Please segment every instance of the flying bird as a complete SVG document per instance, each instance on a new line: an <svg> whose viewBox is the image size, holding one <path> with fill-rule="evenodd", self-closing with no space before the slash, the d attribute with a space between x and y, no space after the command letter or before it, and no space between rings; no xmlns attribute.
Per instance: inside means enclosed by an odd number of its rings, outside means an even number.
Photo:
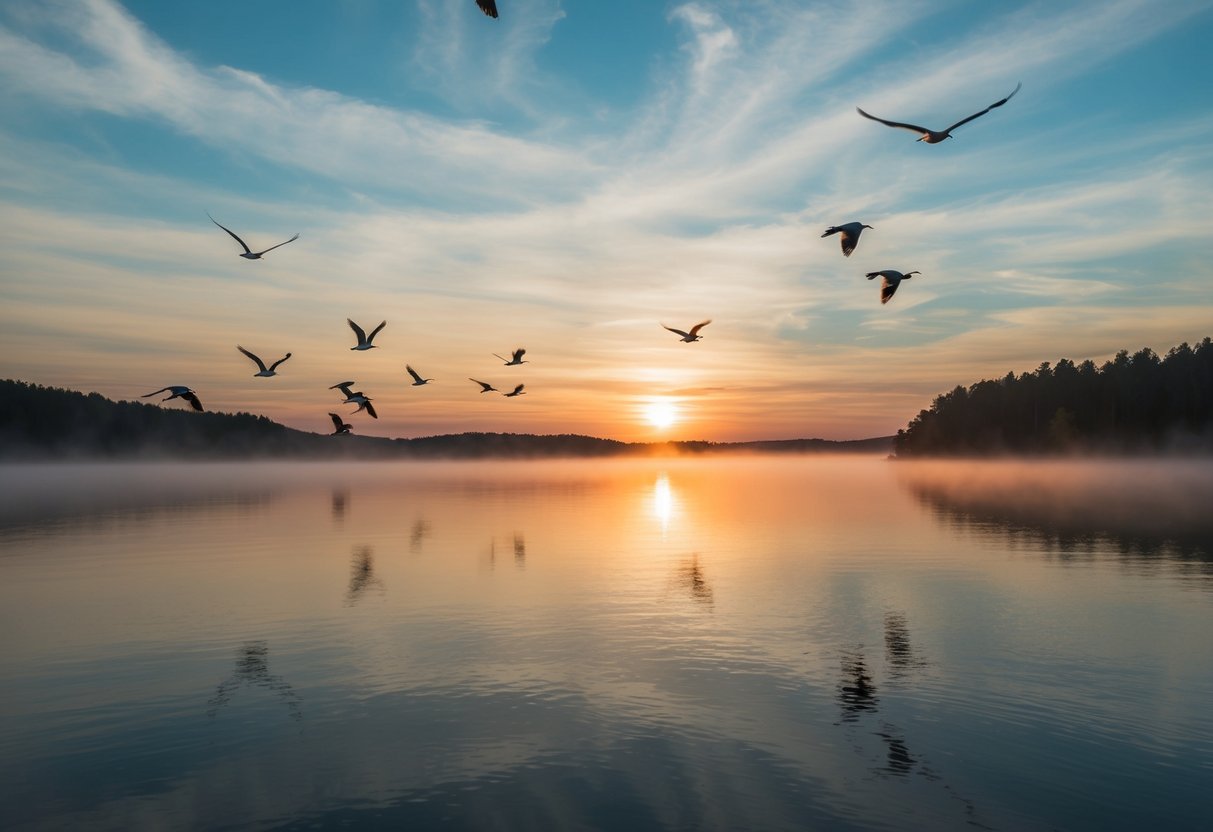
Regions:
<svg viewBox="0 0 1213 832"><path fill-rule="evenodd" d="M513 351L510 360L496 353L492 353L494 356L505 362L505 366L519 365L523 363L528 363L522 357L527 351L523 348L518 348Z"/></svg>
<svg viewBox="0 0 1213 832"><path fill-rule="evenodd" d="M662 327L680 336L682 342L691 343L702 339L698 334L699 330L705 326L711 323L711 320L706 320L691 328L690 333L670 327L662 323Z"/></svg>
<svg viewBox="0 0 1213 832"><path fill-rule="evenodd" d="M525 384L520 384L516 385L516 386L512 392L502 394L506 397L515 397L524 394L524 390Z"/></svg>
<svg viewBox="0 0 1213 832"><path fill-rule="evenodd" d="M347 323L355 334L359 343L350 350L364 351L375 347L372 342L377 333L385 327L387 321L384 321L373 330L368 337L362 328L350 319L347 318Z"/></svg>
<svg viewBox="0 0 1213 832"><path fill-rule="evenodd" d="M906 129L921 134L918 140L930 144L939 143L951 137L951 131L987 113L991 110L1002 106L1020 90L1022 84L1018 83L1014 91L1006 97L995 102L985 109L959 121L942 131L935 131L919 126L911 124L886 120L872 115L859 108L856 110L864 117L881 123L891 127Z"/></svg>
<svg viewBox="0 0 1213 832"><path fill-rule="evenodd" d="M172 394L160 401L167 401L179 397L190 403L194 410L201 412L204 409L195 392L187 386L169 386L142 396L143 398L154 396L164 392L169 392Z"/></svg>
<svg viewBox="0 0 1213 832"><path fill-rule="evenodd" d="M469 381L470 380L481 386L481 393L494 392L500 392L490 384L469 377Z"/></svg>
<svg viewBox="0 0 1213 832"><path fill-rule="evenodd" d="M406 370L413 379L412 386L422 386L432 381L434 379L428 378L423 378L410 366L406 364Z"/></svg>
<svg viewBox="0 0 1213 832"><path fill-rule="evenodd" d="M495 0L476 0L478 6L483 13L488 16L495 19L498 18L498 13Z"/></svg>
<svg viewBox="0 0 1213 832"><path fill-rule="evenodd" d="M355 394L353 399L349 400L351 403L358 402L358 408L350 414L353 415L364 410L373 418L378 419L377 414L372 404L372 400L359 392Z"/></svg>
<svg viewBox="0 0 1213 832"><path fill-rule="evenodd" d="M328 415L331 417L335 429L331 435L349 435L352 429L352 425L344 422L338 414L330 412Z"/></svg>
<svg viewBox="0 0 1213 832"><path fill-rule="evenodd" d="M904 273L894 270L882 270L866 274L866 277L870 280L879 276L883 278L881 288L881 303L885 304L892 298L896 291L902 280L910 279L913 274L921 274L921 272L915 271Z"/></svg>
<svg viewBox="0 0 1213 832"><path fill-rule="evenodd" d="M237 345L237 349L243 354L254 362L259 368L259 372L255 373L254 377L271 377L276 375L276 368L282 363L291 357L290 351L282 358L275 362L267 368L264 362L256 355L239 345Z"/></svg>
<svg viewBox="0 0 1213 832"><path fill-rule="evenodd" d="M283 242L259 252L253 252L245 242L237 235L229 229L221 225L212 217L207 213L212 222L226 232L240 244L245 251L240 256L245 259L254 260L261 259L263 255L281 246L294 241L300 236L296 234L291 238Z"/></svg>
<svg viewBox="0 0 1213 832"><path fill-rule="evenodd" d="M872 226L858 222L852 222L841 225L831 226L821 235L823 238L838 233L840 238L842 253L849 258L856 247L863 229L868 228L872 230Z"/></svg>

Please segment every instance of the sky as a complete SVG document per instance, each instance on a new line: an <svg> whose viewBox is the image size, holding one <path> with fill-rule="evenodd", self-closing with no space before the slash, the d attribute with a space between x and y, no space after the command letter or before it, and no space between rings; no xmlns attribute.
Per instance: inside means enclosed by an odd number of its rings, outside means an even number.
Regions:
<svg viewBox="0 0 1213 832"><path fill-rule="evenodd" d="M472 0L297 0L187 4L145 0L4 0L0 19L0 376L131 400L172 383L191 386L209 410L254 412L303 430L329 432L329 412L350 413L330 385L351 379L374 400L380 419L351 416L355 432L389 437L476 431L586 434L632 441L871 437L895 433L944 390L1062 359L1105 361L1121 349L1158 351L1213 335L1213 50L1213 2L984 3L778 0L498 0L500 19L485 18ZM940 129L1002 98L1023 82L1016 97L934 146L859 116L855 109ZM869 270L921 271L883 307ZM872 224L849 259L824 228L852 220ZM207 212L260 250L300 233L299 240L250 262ZM258 378L237 343L270 361L292 352L276 378ZM373 350L355 353L347 316L369 330L386 319ZM710 318L701 342L683 344L660 324L684 329ZM471 376L506 390L525 382L526 395L479 394ZM529 363L508 368L494 357L525 346ZM435 382L409 387L406 362Z"/></svg>

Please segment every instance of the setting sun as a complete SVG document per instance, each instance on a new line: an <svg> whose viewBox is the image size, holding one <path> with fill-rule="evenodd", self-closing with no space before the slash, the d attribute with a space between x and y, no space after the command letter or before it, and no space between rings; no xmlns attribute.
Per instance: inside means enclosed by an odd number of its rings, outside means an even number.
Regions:
<svg viewBox="0 0 1213 832"><path fill-rule="evenodd" d="M646 406L644 410L644 415L649 424L660 429L668 428L679 420L679 409L675 403L667 401L655 401Z"/></svg>

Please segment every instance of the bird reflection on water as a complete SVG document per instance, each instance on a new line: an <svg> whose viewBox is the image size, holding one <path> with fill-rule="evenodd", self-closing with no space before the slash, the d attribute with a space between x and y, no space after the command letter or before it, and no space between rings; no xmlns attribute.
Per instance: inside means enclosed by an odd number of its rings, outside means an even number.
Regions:
<svg viewBox="0 0 1213 832"><path fill-rule="evenodd" d="M219 710L230 702L238 690L246 686L260 688L270 691L285 704L293 720L302 720L300 697L282 677L269 672L268 643L263 640L246 641L237 652L236 667L232 675L218 685L215 694L208 702L208 717L215 718Z"/></svg>
<svg viewBox="0 0 1213 832"><path fill-rule="evenodd" d="M714 609L714 597L713 590L707 580L696 553L677 567L674 578L675 583L689 594L690 598L710 611Z"/></svg>
<svg viewBox="0 0 1213 832"><path fill-rule="evenodd" d="M420 552L423 543L426 538L430 536L431 530L430 524L424 519L418 519L412 525L410 531L409 544L410 552L416 553Z"/></svg>
<svg viewBox="0 0 1213 832"><path fill-rule="evenodd" d="M348 589L346 596L346 606L354 606L369 588L383 589L382 582L374 575L374 559L372 546L362 546L354 549L350 561L351 569Z"/></svg>
<svg viewBox="0 0 1213 832"><path fill-rule="evenodd" d="M334 489L331 494L331 513L332 519L336 522L344 521L346 513L348 500L348 492L342 489Z"/></svg>
<svg viewBox="0 0 1213 832"><path fill-rule="evenodd" d="M515 533L513 539L513 553L515 566L519 568L524 568L526 564L526 556L527 552L525 538L521 533Z"/></svg>

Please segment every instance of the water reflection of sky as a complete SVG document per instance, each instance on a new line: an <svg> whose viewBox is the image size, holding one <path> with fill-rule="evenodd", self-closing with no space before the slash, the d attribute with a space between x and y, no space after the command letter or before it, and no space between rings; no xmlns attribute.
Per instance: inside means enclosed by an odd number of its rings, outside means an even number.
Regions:
<svg viewBox="0 0 1213 832"><path fill-rule="evenodd" d="M926 828L1128 828L1203 821L1213 773L1211 598L1184 572L1125 570L1107 544L1080 570L1059 570L1044 546L1011 546L1003 535L972 530L905 482L909 469L879 461L782 459L366 467L362 477L328 466L128 469L36 475L22 498L35 524L0 510L0 667L7 682L0 694L0 812L18 828L290 828L448 826L455 828L903 828L910 812ZM125 496L112 483L135 478Z"/></svg>

